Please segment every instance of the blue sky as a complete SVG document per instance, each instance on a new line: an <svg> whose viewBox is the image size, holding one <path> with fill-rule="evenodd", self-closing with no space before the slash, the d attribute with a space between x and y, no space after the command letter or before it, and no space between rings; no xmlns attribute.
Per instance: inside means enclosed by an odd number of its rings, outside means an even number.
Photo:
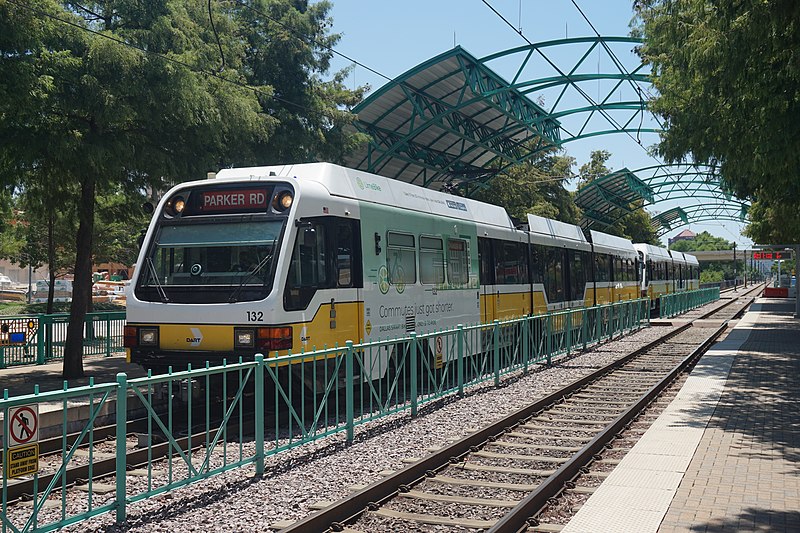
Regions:
<svg viewBox="0 0 800 533"><path fill-rule="evenodd" d="M536 42L595 35L595 31L578 11L577 5L602 36L627 36L632 16L631 0L495 0L487 2L511 24L513 28L481 0L428 0L380 1L332 0L333 31L343 35L335 50L381 74L376 74L357 64L348 82L354 85L370 84L373 90L418 64L458 45L477 58L528 44L514 29L520 29L527 39ZM588 161L591 151L601 149L611 152L612 156L607 165L613 169L639 169L659 162L647 153L646 147L657 142L657 134L642 133L638 135L613 134L595 137L566 144L566 153L576 158L578 167ZM718 223L692 224L670 231L663 240L687 228L695 232L706 231L728 240L736 240L740 247L751 245L749 240L740 235L741 224L724 221ZM548 57L564 70L572 68L584 50L564 48L547 52ZM614 68L607 54L596 54L587 59L584 68L607 72ZM489 65L502 76L510 80L520 62L512 57ZM629 70L635 68L639 63L626 44L613 50ZM583 86L586 93L597 101L607 94L601 82L593 82ZM526 71L529 78L545 76L550 68L541 58L538 64L531 64ZM584 96L576 93L566 95L561 107L576 108L587 104ZM658 126L650 116L636 118L645 128ZM567 118L563 122L574 132L583 124L576 116L571 124ZM337 70L352 63L338 56L332 65ZM603 128L603 117L597 117L589 126L594 129ZM551 102L557 97L553 94L542 94L535 97ZM665 203L654 206L661 212L678 204ZM619 100L627 99L620 89Z"/></svg>

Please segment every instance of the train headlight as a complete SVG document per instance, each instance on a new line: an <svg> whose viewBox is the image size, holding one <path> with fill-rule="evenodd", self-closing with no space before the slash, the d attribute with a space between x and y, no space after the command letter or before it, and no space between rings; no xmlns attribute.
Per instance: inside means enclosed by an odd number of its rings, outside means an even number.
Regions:
<svg viewBox="0 0 800 533"><path fill-rule="evenodd" d="M159 333L158 328L139 328L139 336L138 338L140 346L158 346L159 340Z"/></svg>
<svg viewBox="0 0 800 533"><path fill-rule="evenodd" d="M176 196L169 199L165 207L166 214L172 216L176 216L181 214L184 210L186 206L185 199L181 196Z"/></svg>
<svg viewBox="0 0 800 533"><path fill-rule="evenodd" d="M234 348L255 348L255 330L252 328L234 328Z"/></svg>
<svg viewBox="0 0 800 533"><path fill-rule="evenodd" d="M293 202L293 195L291 191L282 191L275 195L273 202L273 209L279 212L283 212L290 208Z"/></svg>

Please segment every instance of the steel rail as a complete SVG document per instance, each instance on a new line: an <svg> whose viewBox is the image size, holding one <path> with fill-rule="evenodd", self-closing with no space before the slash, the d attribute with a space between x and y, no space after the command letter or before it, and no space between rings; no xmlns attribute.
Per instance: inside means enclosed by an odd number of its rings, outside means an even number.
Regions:
<svg viewBox="0 0 800 533"><path fill-rule="evenodd" d="M696 362L728 327L728 321L727 320L656 384L652 387L635 403L599 433L578 452L562 465L535 490L526 497L490 529L489 533L506 533L523 531L536 524L530 524L531 517L535 516L547 504L549 499L556 496L564 489L565 485L579 474L582 468L591 462L596 454L609 442L665 389L687 368Z"/></svg>
<svg viewBox="0 0 800 533"><path fill-rule="evenodd" d="M490 425L471 434L463 439L453 443L409 466L369 485L363 489L339 500L323 510L314 513L286 528L281 529L281 533L317 533L330 530L341 531L345 523L353 520L368 508L394 497L402 486L412 485L426 477L432 472L438 472L459 458L471 452L472 448L486 443L509 429L517 426L523 420L552 405L601 377L624 365L649 350L690 328L692 324L684 324L618 360L587 375Z"/></svg>

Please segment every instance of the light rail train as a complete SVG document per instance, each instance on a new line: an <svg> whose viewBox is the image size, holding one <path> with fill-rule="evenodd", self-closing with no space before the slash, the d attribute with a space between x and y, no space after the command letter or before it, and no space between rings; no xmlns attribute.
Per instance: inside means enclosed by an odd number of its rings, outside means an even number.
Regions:
<svg viewBox="0 0 800 533"><path fill-rule="evenodd" d="M412 331L422 333L558 310L638 298L642 289L640 254L630 241L591 230L586 238L580 227L530 215L525 226L518 229L503 208L328 163L303 164L221 170L214 179L180 184L164 195L149 225L128 294L125 344L130 361L158 371L238 359L251 359L257 353L273 355L353 342L401 337ZM385 371L385 361L375 366L374 379ZM432 341L428 353L438 350ZM654 260L651 251L644 260Z"/></svg>
<svg viewBox="0 0 800 533"><path fill-rule="evenodd" d="M639 263L642 271L639 277L641 281L641 295L651 300L651 309L655 311L660 308L661 296L677 292L699 289L699 262L695 256L682 252L674 251L648 244L638 243L633 244L639 255Z"/></svg>

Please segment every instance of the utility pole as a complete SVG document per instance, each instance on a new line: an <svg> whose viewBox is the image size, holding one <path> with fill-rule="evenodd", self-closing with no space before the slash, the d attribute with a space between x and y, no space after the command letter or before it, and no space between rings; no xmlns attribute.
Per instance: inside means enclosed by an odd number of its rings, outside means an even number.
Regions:
<svg viewBox="0 0 800 533"><path fill-rule="evenodd" d="M733 245L733 274L734 292L736 291L737 283L737 278L736 257L736 242L734 242Z"/></svg>

